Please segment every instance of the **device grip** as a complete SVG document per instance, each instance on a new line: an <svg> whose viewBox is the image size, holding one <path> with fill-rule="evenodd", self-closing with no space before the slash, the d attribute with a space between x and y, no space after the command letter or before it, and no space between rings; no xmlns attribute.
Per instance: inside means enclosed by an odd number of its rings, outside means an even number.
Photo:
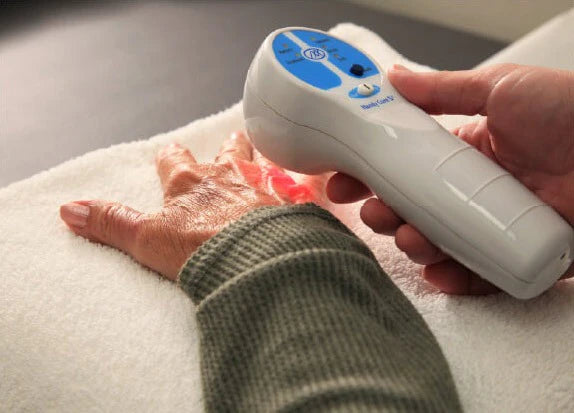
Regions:
<svg viewBox="0 0 574 413"><path fill-rule="evenodd" d="M366 138L362 153L358 153L365 161L360 169L356 160L348 163L351 174L361 179L405 220L418 228L428 238L455 259L507 291L528 290L528 283L541 284L540 277L546 277L551 284L566 270L571 261L571 251L574 243L571 227L551 208L533 194L505 170L471 146L458 139L442 128L425 132L422 137L411 131L394 128L390 137L388 127L379 125L379 135ZM506 284L520 284L520 289Z"/></svg>

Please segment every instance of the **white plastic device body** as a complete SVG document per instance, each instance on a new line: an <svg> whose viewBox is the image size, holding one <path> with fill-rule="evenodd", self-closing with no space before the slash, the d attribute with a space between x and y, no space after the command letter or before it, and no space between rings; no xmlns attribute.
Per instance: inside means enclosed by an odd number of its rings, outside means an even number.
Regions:
<svg viewBox="0 0 574 413"><path fill-rule="evenodd" d="M276 30L264 40L249 69L245 85L243 105L247 133L254 146L266 157L285 168L307 174L335 171L343 172L360 180L397 212L404 220L418 228L427 238L456 260L514 297L527 299L538 295L551 286L570 266L574 253L574 232L569 224L507 172L475 149L447 131L425 112L405 100L392 86L374 59L359 49L340 39L319 30L292 27Z"/></svg>

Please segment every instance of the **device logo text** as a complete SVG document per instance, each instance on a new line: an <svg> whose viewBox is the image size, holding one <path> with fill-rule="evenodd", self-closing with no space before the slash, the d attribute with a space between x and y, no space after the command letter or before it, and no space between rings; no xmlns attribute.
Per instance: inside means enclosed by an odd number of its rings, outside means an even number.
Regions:
<svg viewBox="0 0 574 413"><path fill-rule="evenodd" d="M306 49L302 51L302 53L305 58L309 60L316 61L322 60L326 58L328 53L324 50L319 48L311 47Z"/></svg>

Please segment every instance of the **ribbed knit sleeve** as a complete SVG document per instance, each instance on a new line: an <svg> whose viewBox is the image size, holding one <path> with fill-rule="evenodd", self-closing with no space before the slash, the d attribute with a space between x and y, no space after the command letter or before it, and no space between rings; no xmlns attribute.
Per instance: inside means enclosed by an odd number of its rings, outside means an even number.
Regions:
<svg viewBox="0 0 574 413"><path fill-rule="evenodd" d="M461 410L456 391L447 363L434 337L418 312L381 269L370 250L331 214L312 204L262 208L249 213L204 244L190 259L180 272L179 283L196 304L201 344L201 366L205 408L208 412L335 411L347 412L372 411L442 411L455 412Z"/></svg>

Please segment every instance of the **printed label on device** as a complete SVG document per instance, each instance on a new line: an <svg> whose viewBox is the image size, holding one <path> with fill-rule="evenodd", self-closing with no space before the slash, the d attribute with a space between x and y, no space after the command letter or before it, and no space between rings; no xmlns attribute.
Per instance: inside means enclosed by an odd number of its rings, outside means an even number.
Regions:
<svg viewBox="0 0 574 413"><path fill-rule="evenodd" d="M366 110L381 106L381 105L394 101L395 99L393 95L389 95L385 97L377 99L377 100L364 104L360 105L362 109Z"/></svg>

